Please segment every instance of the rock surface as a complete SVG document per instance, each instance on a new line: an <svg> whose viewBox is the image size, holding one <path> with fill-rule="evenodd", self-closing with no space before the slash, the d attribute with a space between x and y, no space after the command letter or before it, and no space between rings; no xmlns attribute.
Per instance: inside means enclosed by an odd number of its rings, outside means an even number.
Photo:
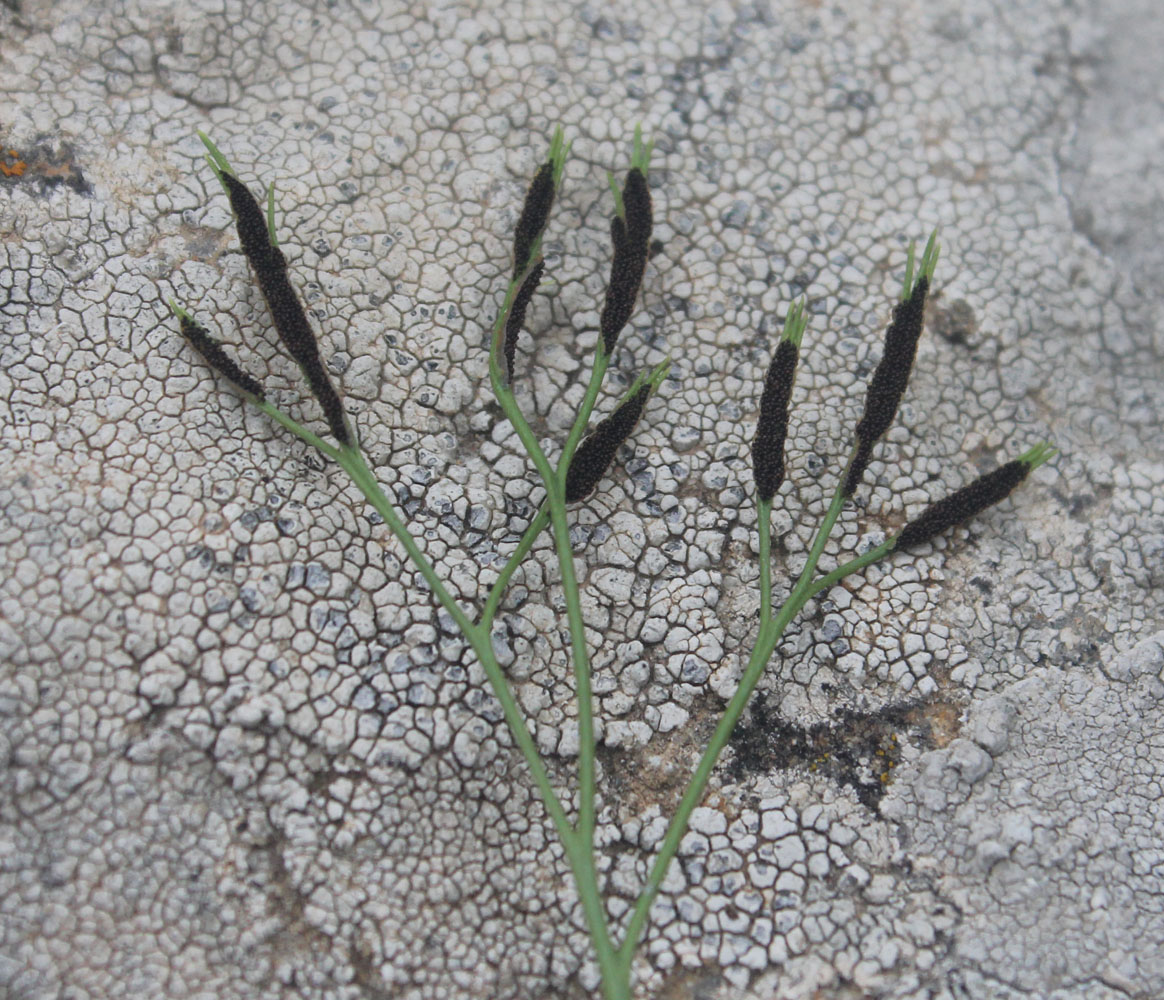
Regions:
<svg viewBox="0 0 1164 1000"><path fill-rule="evenodd" d="M624 917L704 740L750 651L757 614L754 507L746 458L765 366L790 301L806 295L811 313L775 523L777 589L798 571L847 449L909 243L940 225L944 250L917 366L901 415L825 554L828 567L886 536L936 498L1047 436L1064 452L1005 504L911 557L898 556L835 588L790 629L685 838L640 950L637 997L1142 998L1163 996L1164 874L1164 462L1159 220L1160 72L1149 0L1104 5L974 2L503 4L331 4L0 1L0 741L0 993L17 998L511 999L595 996L596 970L561 852L476 663L384 527L342 475L223 387L180 340L165 299L178 298L230 346L276 402L323 434L322 416L279 350L194 131L207 130L252 189L275 180L279 236L351 416L384 484L457 596L472 605L494 578L541 497L518 441L490 399L485 348L525 187L559 121L575 146L548 236L548 271L517 353L517 396L546 441L560 441L583 392L609 260L607 171L625 167L635 122L656 141L651 177L660 246L614 360L613 391L670 353L674 369L597 495L573 513L602 735L600 857L615 922ZM557 784L573 787L577 736L557 566L546 538L516 578L493 639Z"/></svg>

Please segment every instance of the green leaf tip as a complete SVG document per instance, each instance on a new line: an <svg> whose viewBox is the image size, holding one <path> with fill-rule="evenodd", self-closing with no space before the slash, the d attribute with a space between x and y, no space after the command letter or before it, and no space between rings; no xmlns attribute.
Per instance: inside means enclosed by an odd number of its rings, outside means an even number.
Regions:
<svg viewBox="0 0 1164 1000"><path fill-rule="evenodd" d="M646 177L649 171L649 164L654 145L654 139L644 144L642 136L641 124L637 124L635 128L631 164L632 169L637 169Z"/></svg>
<svg viewBox="0 0 1164 1000"><path fill-rule="evenodd" d="M646 381L650 383L652 392L655 392L670 373L671 359L672 358L668 357L653 368L646 376Z"/></svg>
<svg viewBox="0 0 1164 1000"><path fill-rule="evenodd" d="M1032 470L1046 463L1059 454L1059 449L1049 442L1043 440L1018 457L1018 461L1028 466Z"/></svg>
<svg viewBox="0 0 1164 1000"><path fill-rule="evenodd" d="M615 202L615 214L625 223L626 219L625 208L623 200L622 191L617 180L612 172L607 171L607 178L609 186Z"/></svg>
<svg viewBox="0 0 1164 1000"><path fill-rule="evenodd" d="M173 298L169 298L167 302L174 316L180 320L186 320L193 323L193 316L173 299Z"/></svg>
<svg viewBox="0 0 1164 1000"><path fill-rule="evenodd" d="M238 177L228 161L208 135L201 130L197 130L196 134L202 142L207 151L206 159L216 177L223 186L225 191L229 194L222 177L223 173Z"/></svg>
<svg viewBox="0 0 1164 1000"><path fill-rule="evenodd" d="M566 163L572 146L572 142L565 142L563 129L561 125L557 125L551 138L551 142L546 161L552 165L553 171L553 184L556 189L560 185Z"/></svg>
<svg viewBox="0 0 1164 1000"><path fill-rule="evenodd" d="M931 233L924 249L920 263L916 270L916 276L919 281L923 276L928 284L932 283L933 277L940 254L940 245L937 241L938 231L936 227ZM915 279L915 264L916 242L911 242L907 256L906 272L900 301L908 301L912 295L916 286Z"/></svg>
<svg viewBox="0 0 1164 1000"><path fill-rule="evenodd" d="M672 358L668 357L648 371L640 372L620 400L620 405L634 396L642 389L644 385L648 385L650 394L656 392L669 373Z"/></svg>
<svg viewBox="0 0 1164 1000"><path fill-rule="evenodd" d="M270 243L272 247L278 247L279 243L277 238L276 231L274 211L274 205L275 185L273 181L268 185L267 196L267 226Z"/></svg>
<svg viewBox="0 0 1164 1000"><path fill-rule="evenodd" d="M655 141L643 142L641 125L636 125L634 135L630 170L638 170L646 179L649 169L649 164ZM615 202L615 214L626 224L626 213L622 189L613 173L608 170L607 175L608 184Z"/></svg>
<svg viewBox="0 0 1164 1000"><path fill-rule="evenodd" d="M807 299L803 298L798 302L793 304L790 308L786 317L782 334L781 340L790 342L799 350L808 321L806 313Z"/></svg>
<svg viewBox="0 0 1164 1000"><path fill-rule="evenodd" d="M938 241L938 230L935 226L930 235L923 253L920 267L922 275L926 278L928 282L932 282L933 277L940 254L941 247Z"/></svg>

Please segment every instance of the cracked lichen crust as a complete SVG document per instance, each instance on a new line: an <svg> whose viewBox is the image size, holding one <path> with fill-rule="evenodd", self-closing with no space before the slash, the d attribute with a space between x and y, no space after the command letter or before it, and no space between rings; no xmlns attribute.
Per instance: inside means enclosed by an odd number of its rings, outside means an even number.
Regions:
<svg viewBox="0 0 1164 1000"><path fill-rule="evenodd" d="M656 241L599 410L608 414L637 373L673 357L669 376L618 461L626 470L572 513L601 735L601 868L620 921L754 634L758 603L749 449L765 371L789 303L805 296L812 337L801 357L774 533L775 585L797 573L856 426L909 243L940 223L944 247L908 392L823 560L840 563L1033 441L1053 436L1065 456L1025 486L1024 499L835 587L786 636L654 908L642 946L638 996L824 996L1109 998L1164 995L1159 939L1160 631L1164 529L1159 332L1149 304L1087 237L1059 177L1089 74L1088 27L1057 2L798 5L483 5L407 13L360 5L79 3L0 5L0 722L0 990L18 998L212 995L223 1000L582 998L595 982L588 941L558 847L476 664L364 501L333 468L220 385L177 333L166 300L184 302L277 404L324 425L270 327L195 130L210 131L248 182L276 180L280 243L325 361L374 467L455 596L471 603L495 577L541 499L518 441L490 400L487 335L513 264L511 235L550 128L560 121L575 144L543 249L548 271L517 347L515 392L545 442L561 441L586 388L581 375L599 337L610 250L607 170L622 171L635 123L657 140L648 175ZM547 536L515 579L493 640L560 788L572 781L577 740L557 569Z"/></svg>

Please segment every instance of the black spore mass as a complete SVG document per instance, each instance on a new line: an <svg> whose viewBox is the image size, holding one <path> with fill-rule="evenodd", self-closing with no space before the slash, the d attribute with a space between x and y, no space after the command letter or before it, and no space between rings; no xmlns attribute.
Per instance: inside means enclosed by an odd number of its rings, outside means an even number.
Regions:
<svg viewBox="0 0 1164 1000"><path fill-rule="evenodd" d="M1005 499L1025 479L1032 466L1021 459L1015 459L984 475L932 505L903 529L898 538L896 548L900 550L921 544Z"/></svg>
<svg viewBox="0 0 1164 1000"><path fill-rule="evenodd" d="M211 336L205 328L187 316L179 316L181 333L202 356L210 366L239 388L261 400L265 399L265 393L260 383L256 379L244 372L236 362L227 355L220 342Z"/></svg>
<svg viewBox="0 0 1164 1000"><path fill-rule="evenodd" d="M553 202L555 191L553 175L554 171L553 163L548 161L539 168L528 190L514 235L514 279L518 278L528 265L531 250L535 241L546 225Z"/></svg>
<svg viewBox="0 0 1164 1000"><path fill-rule="evenodd" d="M751 449L754 481L759 499L763 502L770 501L784 479L785 463L784 451L788 425L788 410L798 357L798 348L792 340L782 339L769 366L760 403L760 413Z"/></svg>
<svg viewBox="0 0 1164 1000"><path fill-rule="evenodd" d="M544 260L539 260L516 293L506 324L504 351L508 376L512 381L518 335L522 329L528 306L539 284L545 268Z"/></svg>
<svg viewBox="0 0 1164 1000"><path fill-rule="evenodd" d="M892 424L909 379L923 327L926 297L930 281L923 274L917 280L908 299L897 304L886 333L882 357L868 385L864 413L856 429L857 451L850 465L843 492L845 496L851 496L859 485L870 460L873 446Z"/></svg>
<svg viewBox="0 0 1164 1000"><path fill-rule="evenodd" d="M651 200L645 176L635 167L628 172L622 193L625 219L615 214L610 221L613 252L609 284L600 320L600 329L607 355L613 352L619 335L633 312L647 262L652 222Z"/></svg>
<svg viewBox="0 0 1164 1000"><path fill-rule="evenodd" d="M272 242L261 207L249 189L228 172L222 170L220 174L228 191L243 252L250 262L283 344L304 373L312 392L320 403L332 434L341 445L348 446L352 443L344 416L342 404L322 364L316 339L309 325L302 305L287 277L286 257Z"/></svg>
<svg viewBox="0 0 1164 1000"><path fill-rule="evenodd" d="M619 447L631 433L640 416L651 393L651 385L646 383L618 407L612 415L599 423L595 429L579 446L573 457L566 477L565 498L567 502L575 502L583 499L593 491L611 463Z"/></svg>

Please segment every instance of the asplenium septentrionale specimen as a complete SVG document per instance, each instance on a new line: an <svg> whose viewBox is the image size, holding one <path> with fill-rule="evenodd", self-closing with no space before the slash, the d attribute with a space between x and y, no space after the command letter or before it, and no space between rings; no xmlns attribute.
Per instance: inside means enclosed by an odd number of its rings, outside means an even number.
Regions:
<svg viewBox="0 0 1164 1000"><path fill-rule="evenodd" d="M302 370L336 444L326 442L270 403L259 381L242 370L210 333L179 305L172 303L183 336L250 402L339 465L378 512L477 655L564 848L592 940L606 1000L629 1000L634 956L651 907L719 757L787 626L813 596L895 550L916 546L1005 498L1032 470L1055 454L1050 444L1040 444L926 509L897 535L826 574L816 573L821 554L845 503L859 489L876 445L893 422L912 368L939 251L935 233L917 263L910 248L901 300L894 308L879 363L870 382L852 450L801 571L779 610L774 609L771 567L771 510L785 473L785 447L797 365L808 319L804 302L791 306L766 376L752 449L760 556L760 609L758 633L749 660L659 845L638 898L615 927L610 920L595 862L596 798L595 729L588 646L569 532L569 506L598 490L613 461L667 375L667 362L637 376L618 404L586 436L614 347L635 309L648 258L652 224L649 172L651 149L636 131L630 166L621 184L610 177L615 206L610 222L612 261L588 385L581 405L556 461L550 460L517 404L509 383L516 377L517 342L545 268L541 245L569 150L558 128L544 162L533 177L514 235L512 275L492 330L489 365L492 389L542 481L546 496L498 578L474 609L454 599L373 475L325 368L276 239L272 191L268 188L266 212L205 135L209 163L230 199L242 246L269 307L279 338ZM490 632L509 582L536 539L548 526L552 532L568 619L578 715L577 809L568 809L556 789L494 651Z"/></svg>

